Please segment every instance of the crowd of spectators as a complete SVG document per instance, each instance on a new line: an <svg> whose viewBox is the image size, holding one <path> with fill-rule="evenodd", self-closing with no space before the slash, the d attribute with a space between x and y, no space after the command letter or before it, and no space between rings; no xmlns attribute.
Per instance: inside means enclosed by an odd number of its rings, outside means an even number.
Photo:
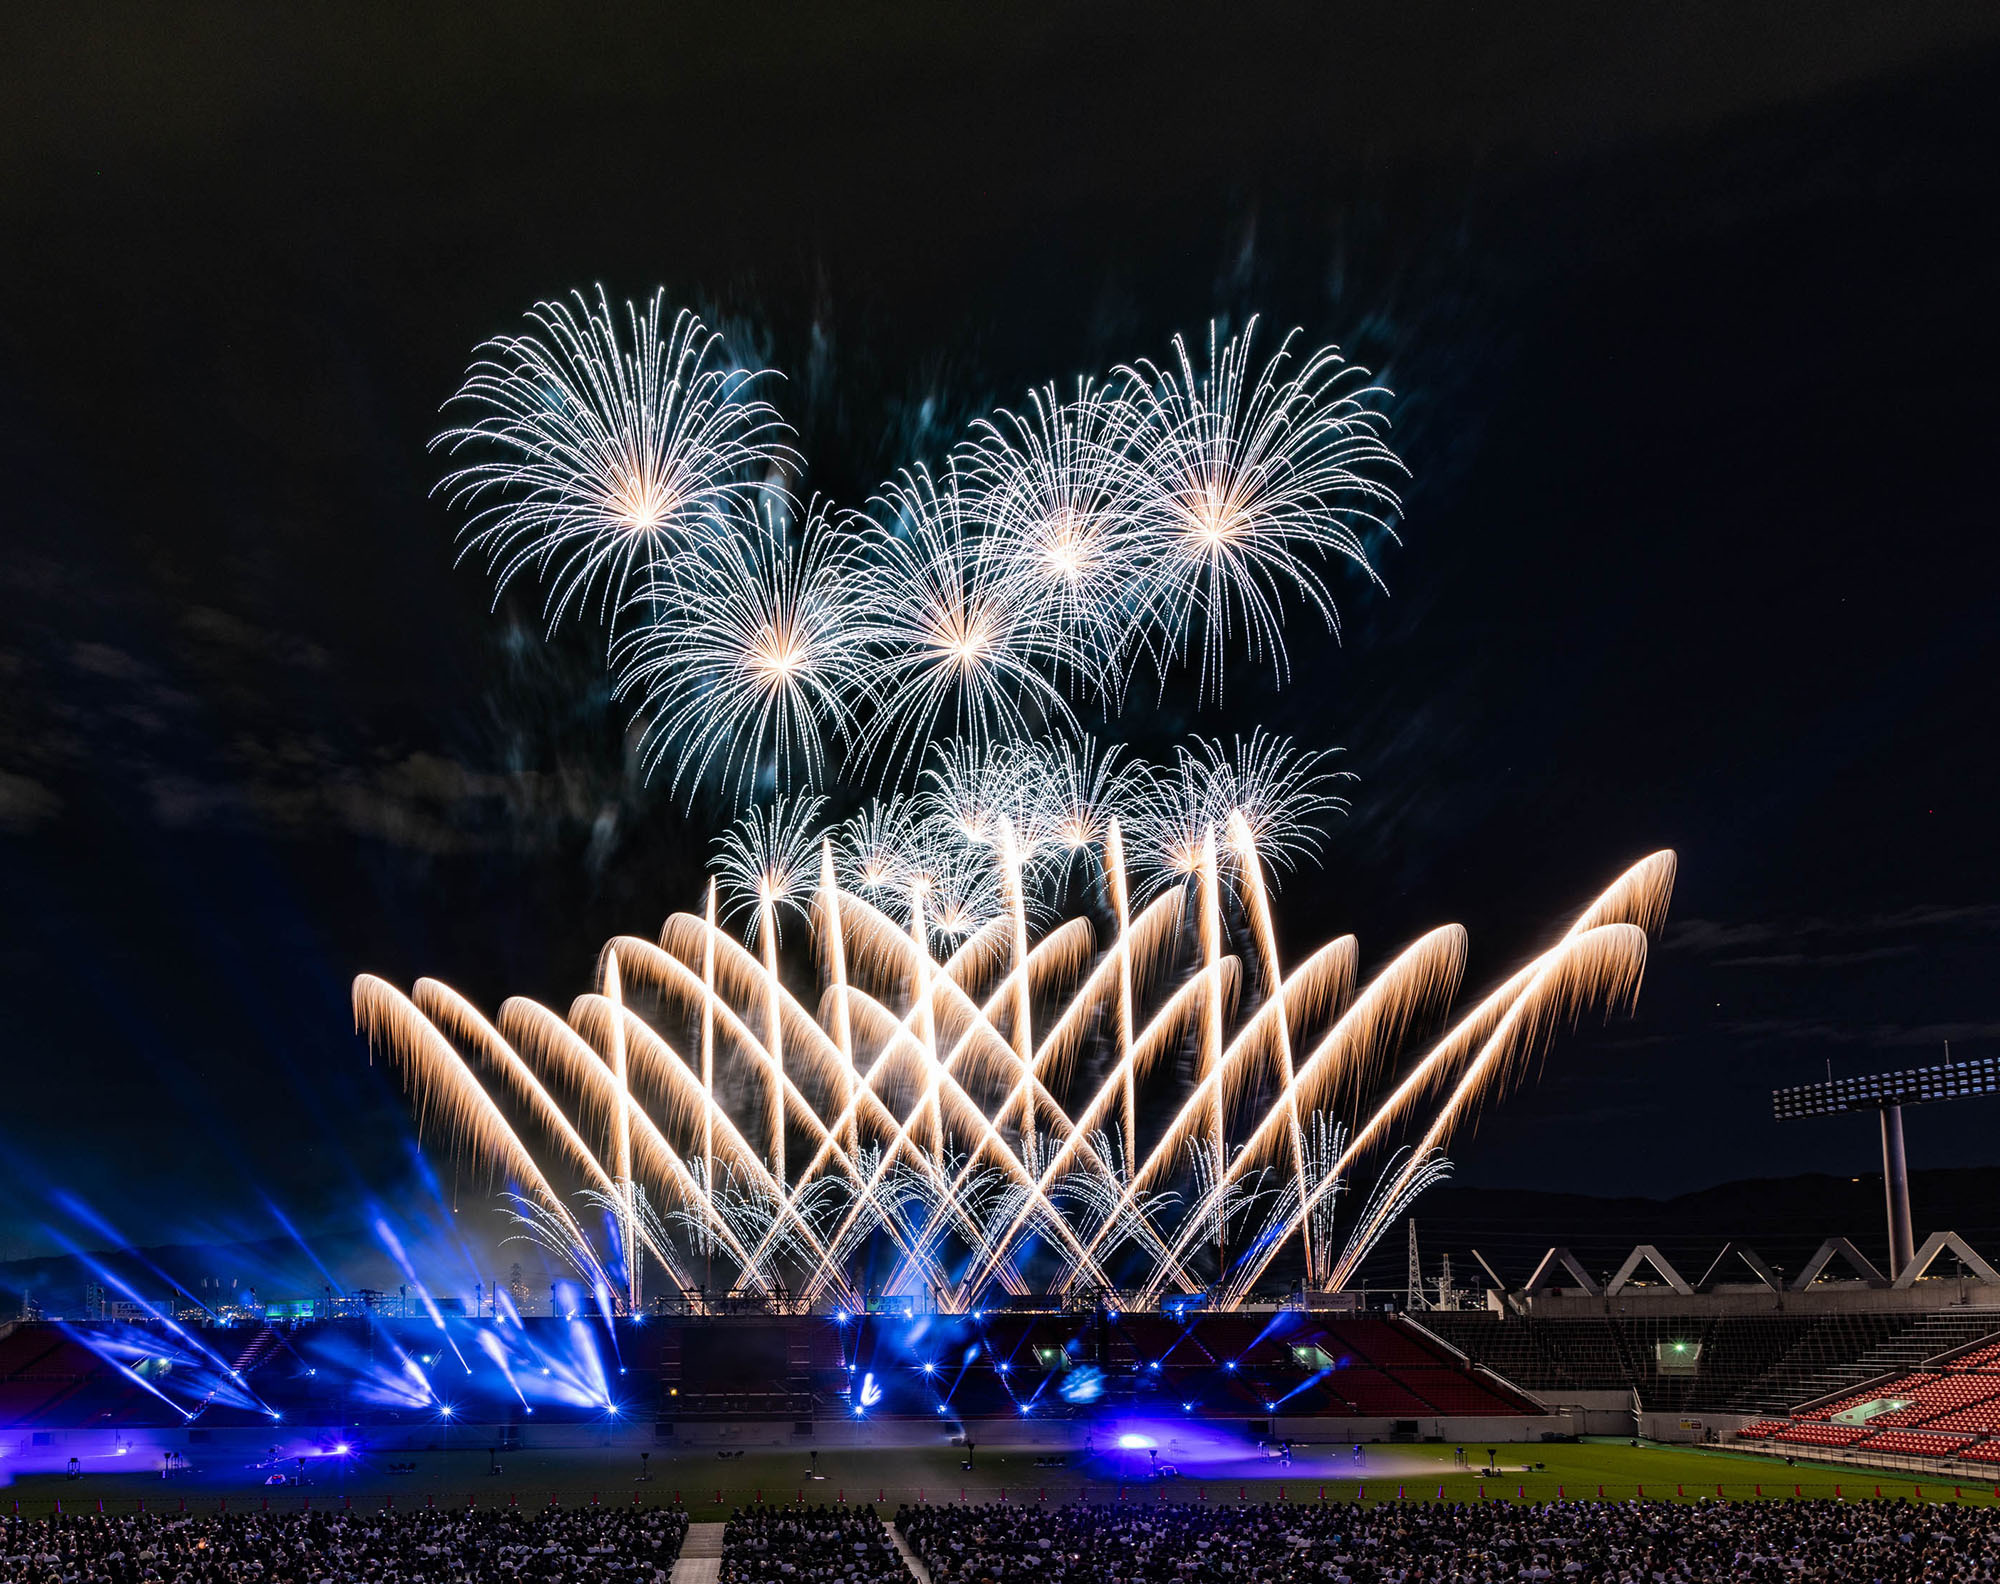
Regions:
<svg viewBox="0 0 2000 1584"><path fill-rule="evenodd" d="M377 1584L482 1584L488 1581L560 1584L665 1584L679 1554L688 1522L682 1513L655 1507L545 1509L261 1512L202 1514L74 1515L42 1519L0 1518L0 1580L7 1584Z"/></svg>
<svg viewBox="0 0 2000 1584"><path fill-rule="evenodd" d="M1196 1580L1249 1584L1476 1584L1553 1580L1561 1584L1669 1584L1713 1580L1816 1584L1820 1581L2000 1581L2000 1508L1902 1501L1791 1501L1750 1503L1599 1502L1333 1505L922 1506L899 1509L896 1525L937 1584L1183 1584Z"/></svg>
<svg viewBox="0 0 2000 1584"><path fill-rule="evenodd" d="M734 1510L724 1530L720 1584L911 1584L911 1574L873 1506L849 1508L824 1506Z"/></svg>

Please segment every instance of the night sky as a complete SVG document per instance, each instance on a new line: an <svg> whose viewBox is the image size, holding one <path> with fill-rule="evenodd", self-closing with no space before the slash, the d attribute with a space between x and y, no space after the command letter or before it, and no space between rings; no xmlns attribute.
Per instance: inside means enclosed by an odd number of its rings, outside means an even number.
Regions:
<svg viewBox="0 0 2000 1584"><path fill-rule="evenodd" d="M1502 976L1633 858L1674 846L1682 876L1635 1018L1561 1039L1538 1080L1452 1148L1464 1184L1653 1196L1805 1169L1873 1170L1872 1123L1774 1124L1769 1087L2000 1046L1994 489L2000 12L1984 4L1332 5L729 6L707 20L654 8L16 7L0 31L0 1259L51 1249L52 1193L77 1194L134 1243L267 1235L272 1202L311 1232L426 1195L405 1101L351 1030L352 975L441 976L490 1008L514 992L567 1006L605 938L694 905L713 824L640 782L592 634L542 642L532 589L494 612L479 568L459 567L427 442L475 344L570 287L669 291L778 369L814 487L855 505L895 465L943 453L979 411L1255 313L1343 346L1395 389L1396 446L1414 470L1402 540L1379 558L1387 594L1340 573L1341 639L1294 619L1289 689L1246 667L1218 711L1175 698L1130 722L1141 743L1265 724L1344 753L1358 780L1325 869L1285 889L1284 937L1295 950L1353 928L1369 965L1445 919L1472 930L1468 993ZM2000 1099L1912 1113L1913 1165L2000 1164Z"/></svg>

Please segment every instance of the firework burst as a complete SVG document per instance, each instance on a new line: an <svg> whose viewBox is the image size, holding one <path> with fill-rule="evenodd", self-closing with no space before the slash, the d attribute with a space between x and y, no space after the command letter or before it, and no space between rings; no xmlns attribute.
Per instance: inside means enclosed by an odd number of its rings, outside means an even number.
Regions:
<svg viewBox="0 0 2000 1584"><path fill-rule="evenodd" d="M355 1016L460 1150L515 1185L514 1216L591 1284L637 1306L647 1259L684 1287L687 1257L722 1263L731 1291L853 1304L886 1261L883 1289L963 1310L992 1292L1065 1298L1116 1287L1134 1307L1192 1291L1238 1308L1288 1250L1308 1285L1342 1288L1389 1224L1446 1171L1450 1137L1584 1009L1629 1006L1674 880L1671 852L1634 865L1542 953L1450 1023L1467 953L1462 929L1434 929L1361 983L1355 939L1343 935L1288 966L1279 952L1270 896L1282 874L1319 859L1343 779L1329 756L1268 733L1191 741L1156 768L1083 735L1076 706L1117 714L1138 670L1192 668L1204 703L1238 651L1286 676L1283 623L1300 606L1338 627L1326 569L1343 560L1376 577L1368 552L1400 513L1381 391L1331 347L1297 358L1294 331L1266 362L1211 324L1205 368L1179 337L1165 366L1143 361L984 419L938 472L915 463L858 512L794 506L782 423L690 314L664 325L662 297L618 320L602 291L534 310L532 333L488 344L455 400L476 414L436 443L474 458L442 481L500 589L528 570L548 581L547 619L593 613L607 624L617 690L640 714L644 763L680 793L711 785L748 811L721 836L703 910L603 948L596 987L562 1016L517 998L490 1023L447 986L356 980ZM795 999L779 956L781 929L808 918L825 991L814 1007ZM1357 1166L1381 1168L1343 1243L1335 1210ZM556 1186L574 1180L613 1247L602 1256ZM822 830L823 796L872 793L857 814ZM1446 1031L1406 1061L1411 1030ZM1061 919L1073 889L1092 913Z"/></svg>
<svg viewBox="0 0 2000 1584"><path fill-rule="evenodd" d="M871 704L874 675L856 546L815 503L795 532L778 504L766 499L754 520L713 536L649 580L631 599L637 615L613 652L620 669L617 692L640 699L646 770L671 767L670 787L690 797L708 780L741 802L746 794L825 785L828 753L857 743L861 713Z"/></svg>
<svg viewBox="0 0 2000 1584"><path fill-rule="evenodd" d="M939 737L961 738L978 747L1018 740L1046 723L1075 731L1075 716L1048 673L1087 668L1090 656L1070 647L1028 607L1007 563L982 553L977 522L955 469L938 478L920 466L888 485L876 503L883 519L871 525L865 600L874 617L879 707L872 729L872 751L891 780L921 760L925 744Z"/></svg>
<svg viewBox="0 0 2000 1584"><path fill-rule="evenodd" d="M998 562L1010 593L1043 629L1058 681L1115 706L1123 690L1123 665L1139 631L1132 621L1131 590L1146 564L1146 537L1134 506L1137 479L1120 438L1134 429L1120 405L1087 379L1079 379L1074 399L1062 402L1053 385L1030 392L1025 410L1003 409L977 422L965 455L965 471L984 529L980 554Z"/></svg>
<svg viewBox="0 0 2000 1584"><path fill-rule="evenodd" d="M1140 480L1137 508L1147 546L1145 619L1161 660L1195 657L1203 695L1221 693L1223 667L1232 642L1242 642L1253 657L1268 655L1281 682L1285 677L1284 614L1292 600L1302 600L1337 631L1336 610L1319 568L1327 559L1347 560L1376 580L1363 531L1388 530L1401 502L1380 475L1402 469L1382 437L1388 422L1374 403L1386 396L1332 347L1318 350L1289 372L1296 330L1261 369L1253 369L1251 353L1257 322L1254 316L1242 334L1219 343L1216 326L1210 326L1207 369L1198 372L1184 338L1174 338L1174 360L1164 367L1145 360L1126 368L1127 460Z"/></svg>
<svg viewBox="0 0 2000 1584"><path fill-rule="evenodd" d="M774 374L722 367L719 337L685 310L664 326L665 294L657 291L643 311L628 302L622 326L601 286L593 303L579 292L569 301L540 302L528 315L534 329L486 342L448 406L472 412L468 422L441 433L432 444L455 457L470 450L480 458L447 474L438 488L470 514L462 538L466 553L483 556L500 592L527 570L549 581L544 613L551 629L573 611L607 619L636 586L670 573L676 554L715 532L735 513L750 508L761 483L796 462L776 409L751 393L756 383Z"/></svg>

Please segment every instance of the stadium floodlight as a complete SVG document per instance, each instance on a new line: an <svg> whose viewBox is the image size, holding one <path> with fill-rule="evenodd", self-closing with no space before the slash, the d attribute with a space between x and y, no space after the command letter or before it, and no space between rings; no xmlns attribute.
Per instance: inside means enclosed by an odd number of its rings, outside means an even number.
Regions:
<svg viewBox="0 0 2000 1584"><path fill-rule="evenodd" d="M1773 1091L1773 1109L1778 1121L1895 1106L1937 1102L2000 1092L2000 1058L1987 1057L1889 1073L1832 1079Z"/></svg>
<svg viewBox="0 0 2000 1584"><path fill-rule="evenodd" d="M1772 1097L1774 1117L1782 1121L1869 1110L1880 1114L1888 1230L1890 1277L1899 1278L1914 1258L1915 1247L1909 1199L1907 1162L1901 1116L1902 1107L2000 1093L2000 1058L1989 1056L1961 1062L1835 1079L1775 1090Z"/></svg>

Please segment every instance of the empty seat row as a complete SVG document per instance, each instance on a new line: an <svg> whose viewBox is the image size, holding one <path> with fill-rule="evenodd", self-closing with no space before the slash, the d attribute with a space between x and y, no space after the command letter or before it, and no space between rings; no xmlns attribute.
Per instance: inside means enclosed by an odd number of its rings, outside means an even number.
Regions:
<svg viewBox="0 0 2000 1584"><path fill-rule="evenodd" d="M1923 1431L1892 1429L1871 1435L1866 1444L1866 1450L1898 1455L1946 1458L1953 1456L1970 1443L1971 1437L1939 1435Z"/></svg>

